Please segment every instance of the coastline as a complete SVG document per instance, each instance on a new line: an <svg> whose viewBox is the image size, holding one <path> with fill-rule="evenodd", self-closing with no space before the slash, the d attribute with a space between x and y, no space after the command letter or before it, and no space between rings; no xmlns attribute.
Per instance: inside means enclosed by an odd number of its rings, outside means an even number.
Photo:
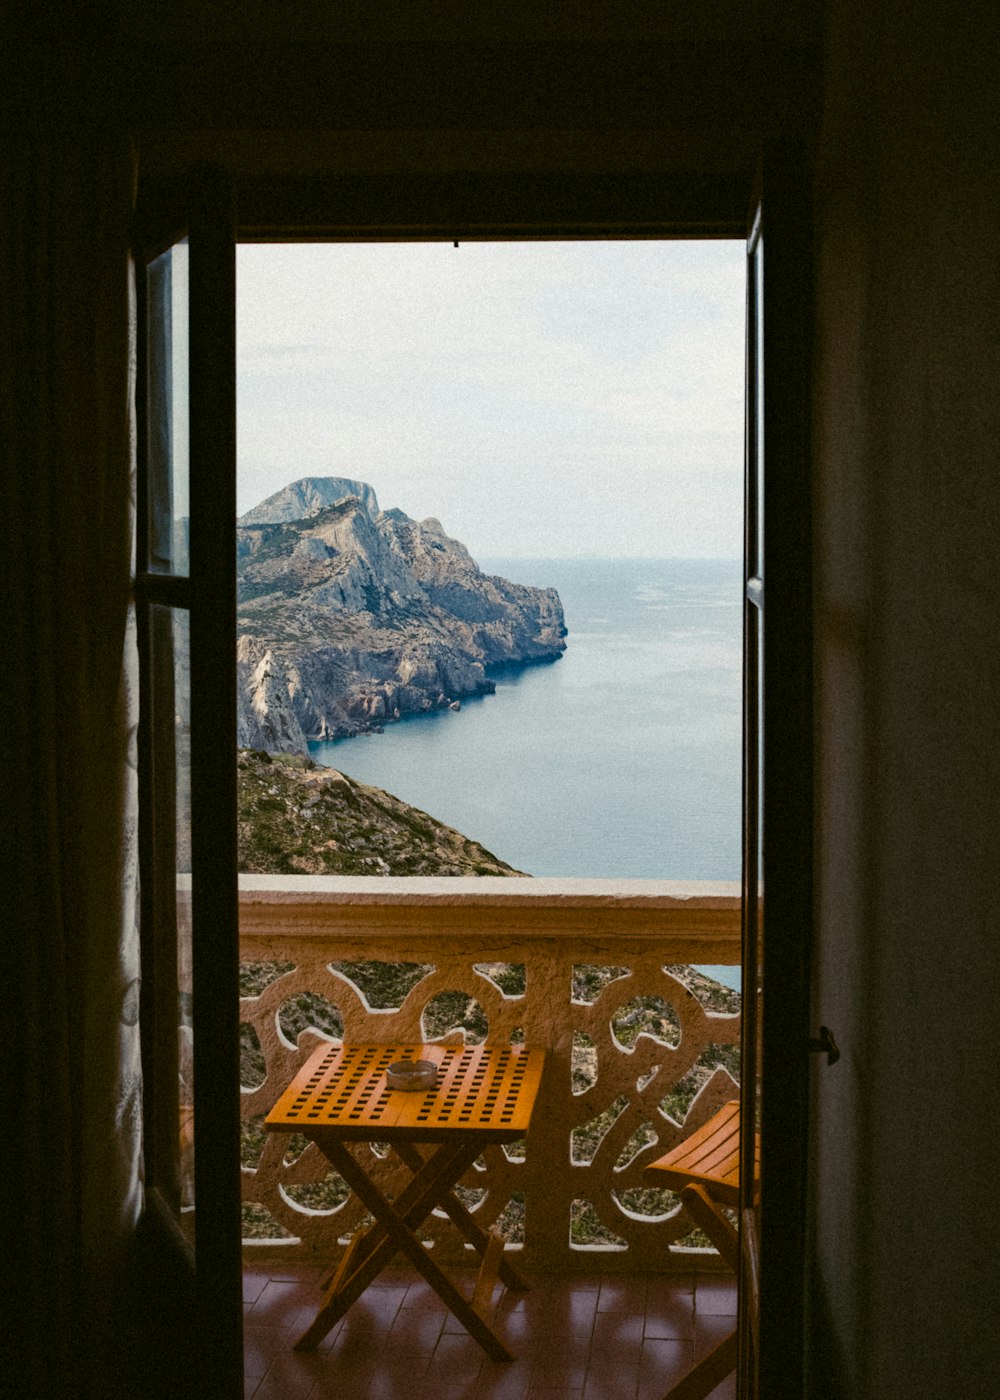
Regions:
<svg viewBox="0 0 1000 1400"><path fill-rule="evenodd" d="M625 561L537 561L518 570L557 588L565 606L571 640L558 665L534 663L491 667L495 693L488 707L471 696L457 713L447 710L407 714L381 732L308 745L311 758L387 790L481 842L515 867L539 877L732 881L740 877L741 618L737 568L729 561Z"/></svg>

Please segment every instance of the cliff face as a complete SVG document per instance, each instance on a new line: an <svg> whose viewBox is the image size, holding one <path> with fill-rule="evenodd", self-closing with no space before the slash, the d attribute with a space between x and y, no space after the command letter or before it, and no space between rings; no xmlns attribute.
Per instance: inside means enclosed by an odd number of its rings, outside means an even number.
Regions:
<svg viewBox="0 0 1000 1400"><path fill-rule="evenodd" d="M340 478L313 478L292 484L241 518L237 531L240 694L240 745L277 752L304 752L306 739L338 738L377 728L406 714L449 706L462 696L493 691L486 669L492 664L553 659L565 649L563 609L555 589L537 589L483 574L462 544L448 537L437 520L414 521L398 510L380 511L371 486ZM312 512L298 519L288 515L304 504Z"/></svg>
<svg viewBox="0 0 1000 1400"><path fill-rule="evenodd" d="M269 497L238 520L239 525L300 520L348 496L358 497L371 515L378 515L379 508L374 489L366 483L351 479L335 477L309 477L298 480Z"/></svg>

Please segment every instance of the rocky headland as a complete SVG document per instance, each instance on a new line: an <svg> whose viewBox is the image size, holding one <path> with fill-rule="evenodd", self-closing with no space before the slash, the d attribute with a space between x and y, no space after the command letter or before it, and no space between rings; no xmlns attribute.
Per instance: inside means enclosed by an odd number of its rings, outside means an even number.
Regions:
<svg viewBox="0 0 1000 1400"><path fill-rule="evenodd" d="M491 665L554 660L565 648L566 627L557 591L521 585L482 572L463 545L448 536L435 518L416 522L399 510L381 511L371 485L346 478L305 478L281 490L239 519L237 529L239 711L238 741L241 748L305 754L308 740L335 739L378 729L406 714L456 706L461 697L492 692Z"/></svg>

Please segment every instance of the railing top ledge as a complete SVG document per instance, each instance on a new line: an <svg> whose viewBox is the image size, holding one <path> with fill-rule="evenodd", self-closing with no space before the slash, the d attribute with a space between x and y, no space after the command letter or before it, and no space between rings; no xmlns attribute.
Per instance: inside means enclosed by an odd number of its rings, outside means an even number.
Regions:
<svg viewBox="0 0 1000 1400"><path fill-rule="evenodd" d="M462 907L531 910L625 908L648 911L739 910L741 886L736 882L571 879L523 877L384 877L257 875L242 874L239 878L240 907L313 905L334 906Z"/></svg>
<svg viewBox="0 0 1000 1400"><path fill-rule="evenodd" d="M405 878L245 875L240 877L240 929L245 948L250 940L356 941L376 957L374 949L422 940L439 948L454 944L466 949L471 935L485 952L511 943L570 939L586 961L586 940L615 940L616 949L630 941L642 948L653 938L672 962L730 963L739 961L740 896L737 884L477 877Z"/></svg>

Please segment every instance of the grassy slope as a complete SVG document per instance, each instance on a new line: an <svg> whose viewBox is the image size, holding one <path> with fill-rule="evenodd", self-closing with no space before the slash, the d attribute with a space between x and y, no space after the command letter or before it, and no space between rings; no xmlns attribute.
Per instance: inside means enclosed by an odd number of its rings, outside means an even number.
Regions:
<svg viewBox="0 0 1000 1400"><path fill-rule="evenodd" d="M334 770L316 767L307 758L242 751L238 760L239 870L250 873L275 873L414 876L511 875L519 873L474 841L380 789L358 783Z"/></svg>

